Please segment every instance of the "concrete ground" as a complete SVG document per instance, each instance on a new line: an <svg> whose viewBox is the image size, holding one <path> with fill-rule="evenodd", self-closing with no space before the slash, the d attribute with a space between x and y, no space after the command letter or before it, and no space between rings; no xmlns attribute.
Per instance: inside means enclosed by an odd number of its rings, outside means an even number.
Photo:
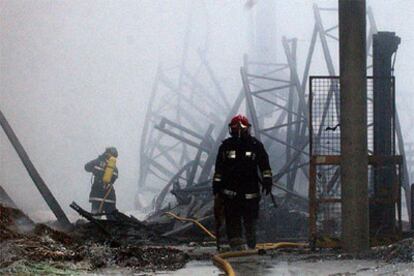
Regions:
<svg viewBox="0 0 414 276"><path fill-rule="evenodd" d="M388 263L384 261L375 260L351 259L340 254L330 252L326 253L296 252L273 252L269 251L266 255L258 256L252 256L228 259L236 273L237 276L265 275L298 276L316 276L381 275L414 275L414 262L404 263ZM130 275L155 275L181 276L192 275L199 276L224 275L224 272L214 266L211 260L211 255L215 253L215 247L187 247L183 249L190 254L192 258L198 258L201 260L193 260L186 264L185 267L176 271L139 272L135 272L129 268L113 267L78 274L87 276Z"/></svg>
<svg viewBox="0 0 414 276"><path fill-rule="evenodd" d="M291 262L284 260L278 260L278 258L272 258L268 256L257 256L251 257L236 258L229 261L238 276L249 275L263 275L300 276L305 275L314 276L333 275L337 276L342 275L414 275L414 263L404 263L388 264L380 261L362 260L330 260L308 261L303 260ZM165 272L155 274L157 275L171 275L175 276L184 275L195 275L199 276L216 275L223 275L223 272L214 266L211 261L192 261L184 268L174 272Z"/></svg>
<svg viewBox="0 0 414 276"><path fill-rule="evenodd" d="M233 268L238 276L249 275L284 275L288 276L305 275L315 276L324 275L390 275L414 275L414 261L409 263L399 263L401 262L388 263L384 261L373 259L353 259L345 255L333 250L323 250L319 252L313 252L299 249L297 250L273 251L267 251L266 255L234 258L228 259ZM182 269L172 272L164 272L158 273L155 275L171 275L175 276L188 275L206 276L209 275L225 275L222 271L213 265L210 256L217 253L214 247L194 247L193 249L189 248L181 248L193 257L198 257L199 261L191 261Z"/></svg>

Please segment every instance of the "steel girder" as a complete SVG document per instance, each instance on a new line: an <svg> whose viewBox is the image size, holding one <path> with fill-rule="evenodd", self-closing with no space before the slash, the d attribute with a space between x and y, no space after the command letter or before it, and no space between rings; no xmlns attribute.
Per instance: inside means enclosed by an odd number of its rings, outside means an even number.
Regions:
<svg viewBox="0 0 414 276"><path fill-rule="evenodd" d="M287 184L283 185L290 193L294 190L298 169L302 169L306 172L305 167L307 163L308 154L305 149L307 145L306 142L306 133L300 129L306 130L307 121L308 119L305 94L298 76L296 62L296 54L297 40L282 38L282 44L285 52L287 63L273 63L251 62L245 57L244 65L241 69L241 74L246 100L246 107L252 122L253 132L257 138L264 143L269 152L271 165L273 169L276 173L273 179L274 183L279 182L285 176L285 180ZM274 187L280 188L280 184ZM280 162L283 158L285 162Z"/></svg>
<svg viewBox="0 0 414 276"><path fill-rule="evenodd" d="M199 52L199 56L202 61L201 65L204 69L204 76L189 73L189 69L178 68L178 77L174 80L174 73L177 73L176 69L166 71L160 66L157 72L152 93L148 107L141 139L140 158L140 169L139 186L143 188L148 186L156 187L160 190L169 183L170 178L176 174L170 168L176 171L195 159L200 161L192 163L191 176L186 185L191 185L198 182L196 175L200 166L202 171L208 171L212 170L204 167L205 163L211 168L211 162L208 157L214 148L215 139L214 126L223 124L228 112L228 100L218 82L203 53ZM210 81L210 86L206 87L205 80Z"/></svg>

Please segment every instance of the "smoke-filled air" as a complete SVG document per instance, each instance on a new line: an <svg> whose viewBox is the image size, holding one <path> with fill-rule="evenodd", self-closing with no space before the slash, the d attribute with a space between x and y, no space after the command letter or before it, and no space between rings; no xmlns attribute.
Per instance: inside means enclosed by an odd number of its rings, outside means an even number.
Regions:
<svg viewBox="0 0 414 276"><path fill-rule="evenodd" d="M73 227L85 223L105 228L111 221L129 218L135 230L145 224L152 232L141 239L139 245L154 240L159 244L189 243L194 241L221 252L220 241L232 251L247 249L272 250L280 246L257 247L265 242L295 241L294 247L341 247L347 252L359 252L368 248L369 239L380 242L401 240L406 231L412 231L412 185L414 174L413 92L414 82L414 1L410 0L288 0L122 0L26 0L0 0L0 202L9 201L35 223L47 223L51 228L56 221ZM189 219L199 220L211 233L207 233ZM315 275L325 275L330 269L321 268ZM365 72L368 77L366 89L359 85L365 78ZM126 264L116 256L115 264ZM234 242L244 236L245 244ZM351 242L364 236L366 241ZM274 275L286 271L273 269ZM355 3L346 11L347 2Z"/></svg>

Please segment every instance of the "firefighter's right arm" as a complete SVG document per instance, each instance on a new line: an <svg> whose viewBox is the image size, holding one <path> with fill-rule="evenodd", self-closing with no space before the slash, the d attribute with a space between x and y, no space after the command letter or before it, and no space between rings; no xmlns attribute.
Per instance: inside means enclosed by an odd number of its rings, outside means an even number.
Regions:
<svg viewBox="0 0 414 276"><path fill-rule="evenodd" d="M216 195L219 193L222 187L223 175L224 167L223 169L224 163L224 151L223 146L222 144L219 148L218 153L216 159L215 168L215 172L213 178L213 194Z"/></svg>
<svg viewBox="0 0 414 276"><path fill-rule="evenodd" d="M100 165L100 161L98 157L97 159L92 160L87 163L86 163L84 167L87 172L90 172L94 174L95 175L101 174L103 173L103 169Z"/></svg>

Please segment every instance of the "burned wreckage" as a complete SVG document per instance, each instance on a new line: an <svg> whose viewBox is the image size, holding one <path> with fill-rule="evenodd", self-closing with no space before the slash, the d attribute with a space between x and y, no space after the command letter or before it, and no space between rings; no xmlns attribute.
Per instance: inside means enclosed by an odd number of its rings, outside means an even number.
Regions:
<svg viewBox="0 0 414 276"><path fill-rule="evenodd" d="M74 202L70 206L91 223L85 226L74 225L88 236L109 243L121 251L131 245L141 246L147 243L167 245L183 242L208 242L226 238L216 223L212 185L214 166L219 146L229 133L228 123L235 114L242 112L247 114L252 126L252 135L262 143L269 155L269 162L273 173L272 180L273 188L270 195L261 195L257 237L259 243L302 240L340 236L340 188L338 164L340 129L336 108L339 95L338 80L326 41L326 28L322 24L319 7L314 6L315 26L303 76L299 77L296 57L297 39L283 37L282 42L286 63L267 63L260 51L245 56L240 72L242 87L237 94L226 94L219 79L208 62L207 49L200 49L196 52L199 61L196 65L186 60L188 53L183 53L183 61L179 67L159 66L157 72L142 132L140 154L140 173L135 207L149 214L143 222L115 210L108 220L102 220L84 210ZM74 229L71 224L31 162L5 118L0 111L0 123L15 148L38 189L64 229ZM409 190L405 156L400 126L396 112L392 114L371 114L371 119L383 116L382 120L396 120L390 135L398 137L398 151L394 143L387 160L398 160L398 185L404 187L407 195ZM325 78L309 77L312 55L319 34L329 75ZM385 168L374 172L379 178L396 177L394 169ZM377 147L370 158L374 167L382 162L373 155L382 155ZM375 89L378 85L393 87L390 83L377 83L374 78L369 81ZM370 23L370 36L377 32L374 21ZM395 205L401 217L401 195ZM400 224L401 220L388 227L392 230ZM374 194L375 199L384 199L382 194ZM370 121L370 132L377 125ZM378 222L382 218L373 216L373 222ZM149 198L154 198L150 204L144 201ZM386 34L384 39L396 39L390 36ZM375 43L380 43L381 37L377 36ZM386 78L393 84L394 78ZM187 52L192 47L184 47ZM380 133L376 137L386 137ZM308 79L311 85L307 90ZM411 202L407 197L407 206Z"/></svg>
<svg viewBox="0 0 414 276"><path fill-rule="evenodd" d="M314 240L327 238L338 240L341 234L341 185L339 165L341 128L338 115L340 93L339 80L328 43L329 39L339 40L328 32L337 30L338 26L324 26L322 16L328 16L324 9L314 5L314 29L303 72L300 77L297 65L297 56L298 39L283 37L281 41L285 62L273 63L275 50L271 41L260 41L270 48L269 54L255 48L244 57L240 73L242 85L239 93L226 93L208 61L207 48L196 51L200 63L194 64L187 60L191 47L185 47L181 65L173 67L159 66L157 72L141 138L140 159L140 172L136 207L152 211L147 218L147 223L159 226L165 236L186 239L209 239L193 220L200 222L209 229L215 229L214 220L212 184L214 164L219 145L228 135L228 121L239 112L246 113L252 125L252 135L263 143L268 153L273 176L273 197L262 196L257 233L259 242L283 240ZM394 107L395 100L394 81L391 59L399 43L399 38L390 32L378 32L372 9L367 9L367 48L373 64L367 73L368 96L370 100L367 126L370 170L369 199L372 204L379 204L378 213L384 213L384 204L393 194L387 215L391 217L396 207L398 215L388 227L394 234L402 231L401 221L402 197L404 197L408 215L412 217L409 177L410 165L407 161L402 132L396 109L387 107L391 112L385 114L378 111L385 102ZM318 42L322 49L328 77L314 77L309 75ZM374 212L370 216L373 236L388 235L381 230L382 217ZM389 193L381 195L378 191L382 184L380 179L387 179ZM387 89L391 98L383 99L375 92ZM258 24L257 33L263 32L267 28ZM155 197L149 205L144 202L150 195ZM388 151L384 153L379 149L385 144ZM391 161L390 168L380 168ZM398 191L401 187L403 192L396 194L390 190ZM167 214L171 212L182 219L172 216ZM263 22L269 27L274 23Z"/></svg>
<svg viewBox="0 0 414 276"><path fill-rule="evenodd" d="M220 88L203 54L199 53L207 75L215 88L212 96L196 92L202 88L185 85L174 90L175 85L167 75L174 73L158 68L156 81L147 114L141 142L141 159L139 191L143 194L153 191L161 190L147 208L151 211L146 220L149 225L153 224L162 230L164 236L185 239L205 240L211 239L193 221L181 220L165 213L172 213L181 218L189 218L197 221L209 229L215 229L214 218L212 180L214 166L219 145L229 134L228 124L233 116L242 110L244 102L252 124L252 135L263 143L269 155L269 159L273 173L273 193L268 196L262 195L260 206L257 234L258 242L267 242L281 240L305 240L308 233L308 201L306 196L308 155L307 150L307 111L298 91L303 89L298 82L293 82L292 69L288 64L281 64L262 66L245 58L245 63L241 70L241 76L243 87L234 100L232 105ZM175 104L176 114L162 114L163 106ZM183 74L184 83L197 81L187 74ZM142 197L137 197L136 208L144 208ZM290 54L293 42L286 42L286 51ZM164 93L172 95L171 90L177 91L172 98L165 98ZM252 73L261 71L262 76ZM262 96L261 91L265 91L268 95ZM203 106L197 106L198 102L203 102ZM171 171L171 167L178 170ZM216 111L213 115L211 110Z"/></svg>
<svg viewBox="0 0 414 276"><path fill-rule="evenodd" d="M214 209L214 199L211 180L189 186L183 186L182 179L178 177L172 181L171 190L164 189L154 201L155 210L146 217L147 225L157 225L156 228L163 232L163 236L168 237L172 237L183 240L205 241L213 239L195 222L200 223L208 229L215 229L215 235L222 240L225 240L225 235L218 236L225 231L220 231L215 223L218 219ZM290 192L282 187L284 193L266 195L261 195L262 199L260 203L260 218L258 222L258 240L261 242L269 242L277 240L298 239L306 239L307 233L307 202L306 198L294 192ZM277 223L282 220L285 223Z"/></svg>

